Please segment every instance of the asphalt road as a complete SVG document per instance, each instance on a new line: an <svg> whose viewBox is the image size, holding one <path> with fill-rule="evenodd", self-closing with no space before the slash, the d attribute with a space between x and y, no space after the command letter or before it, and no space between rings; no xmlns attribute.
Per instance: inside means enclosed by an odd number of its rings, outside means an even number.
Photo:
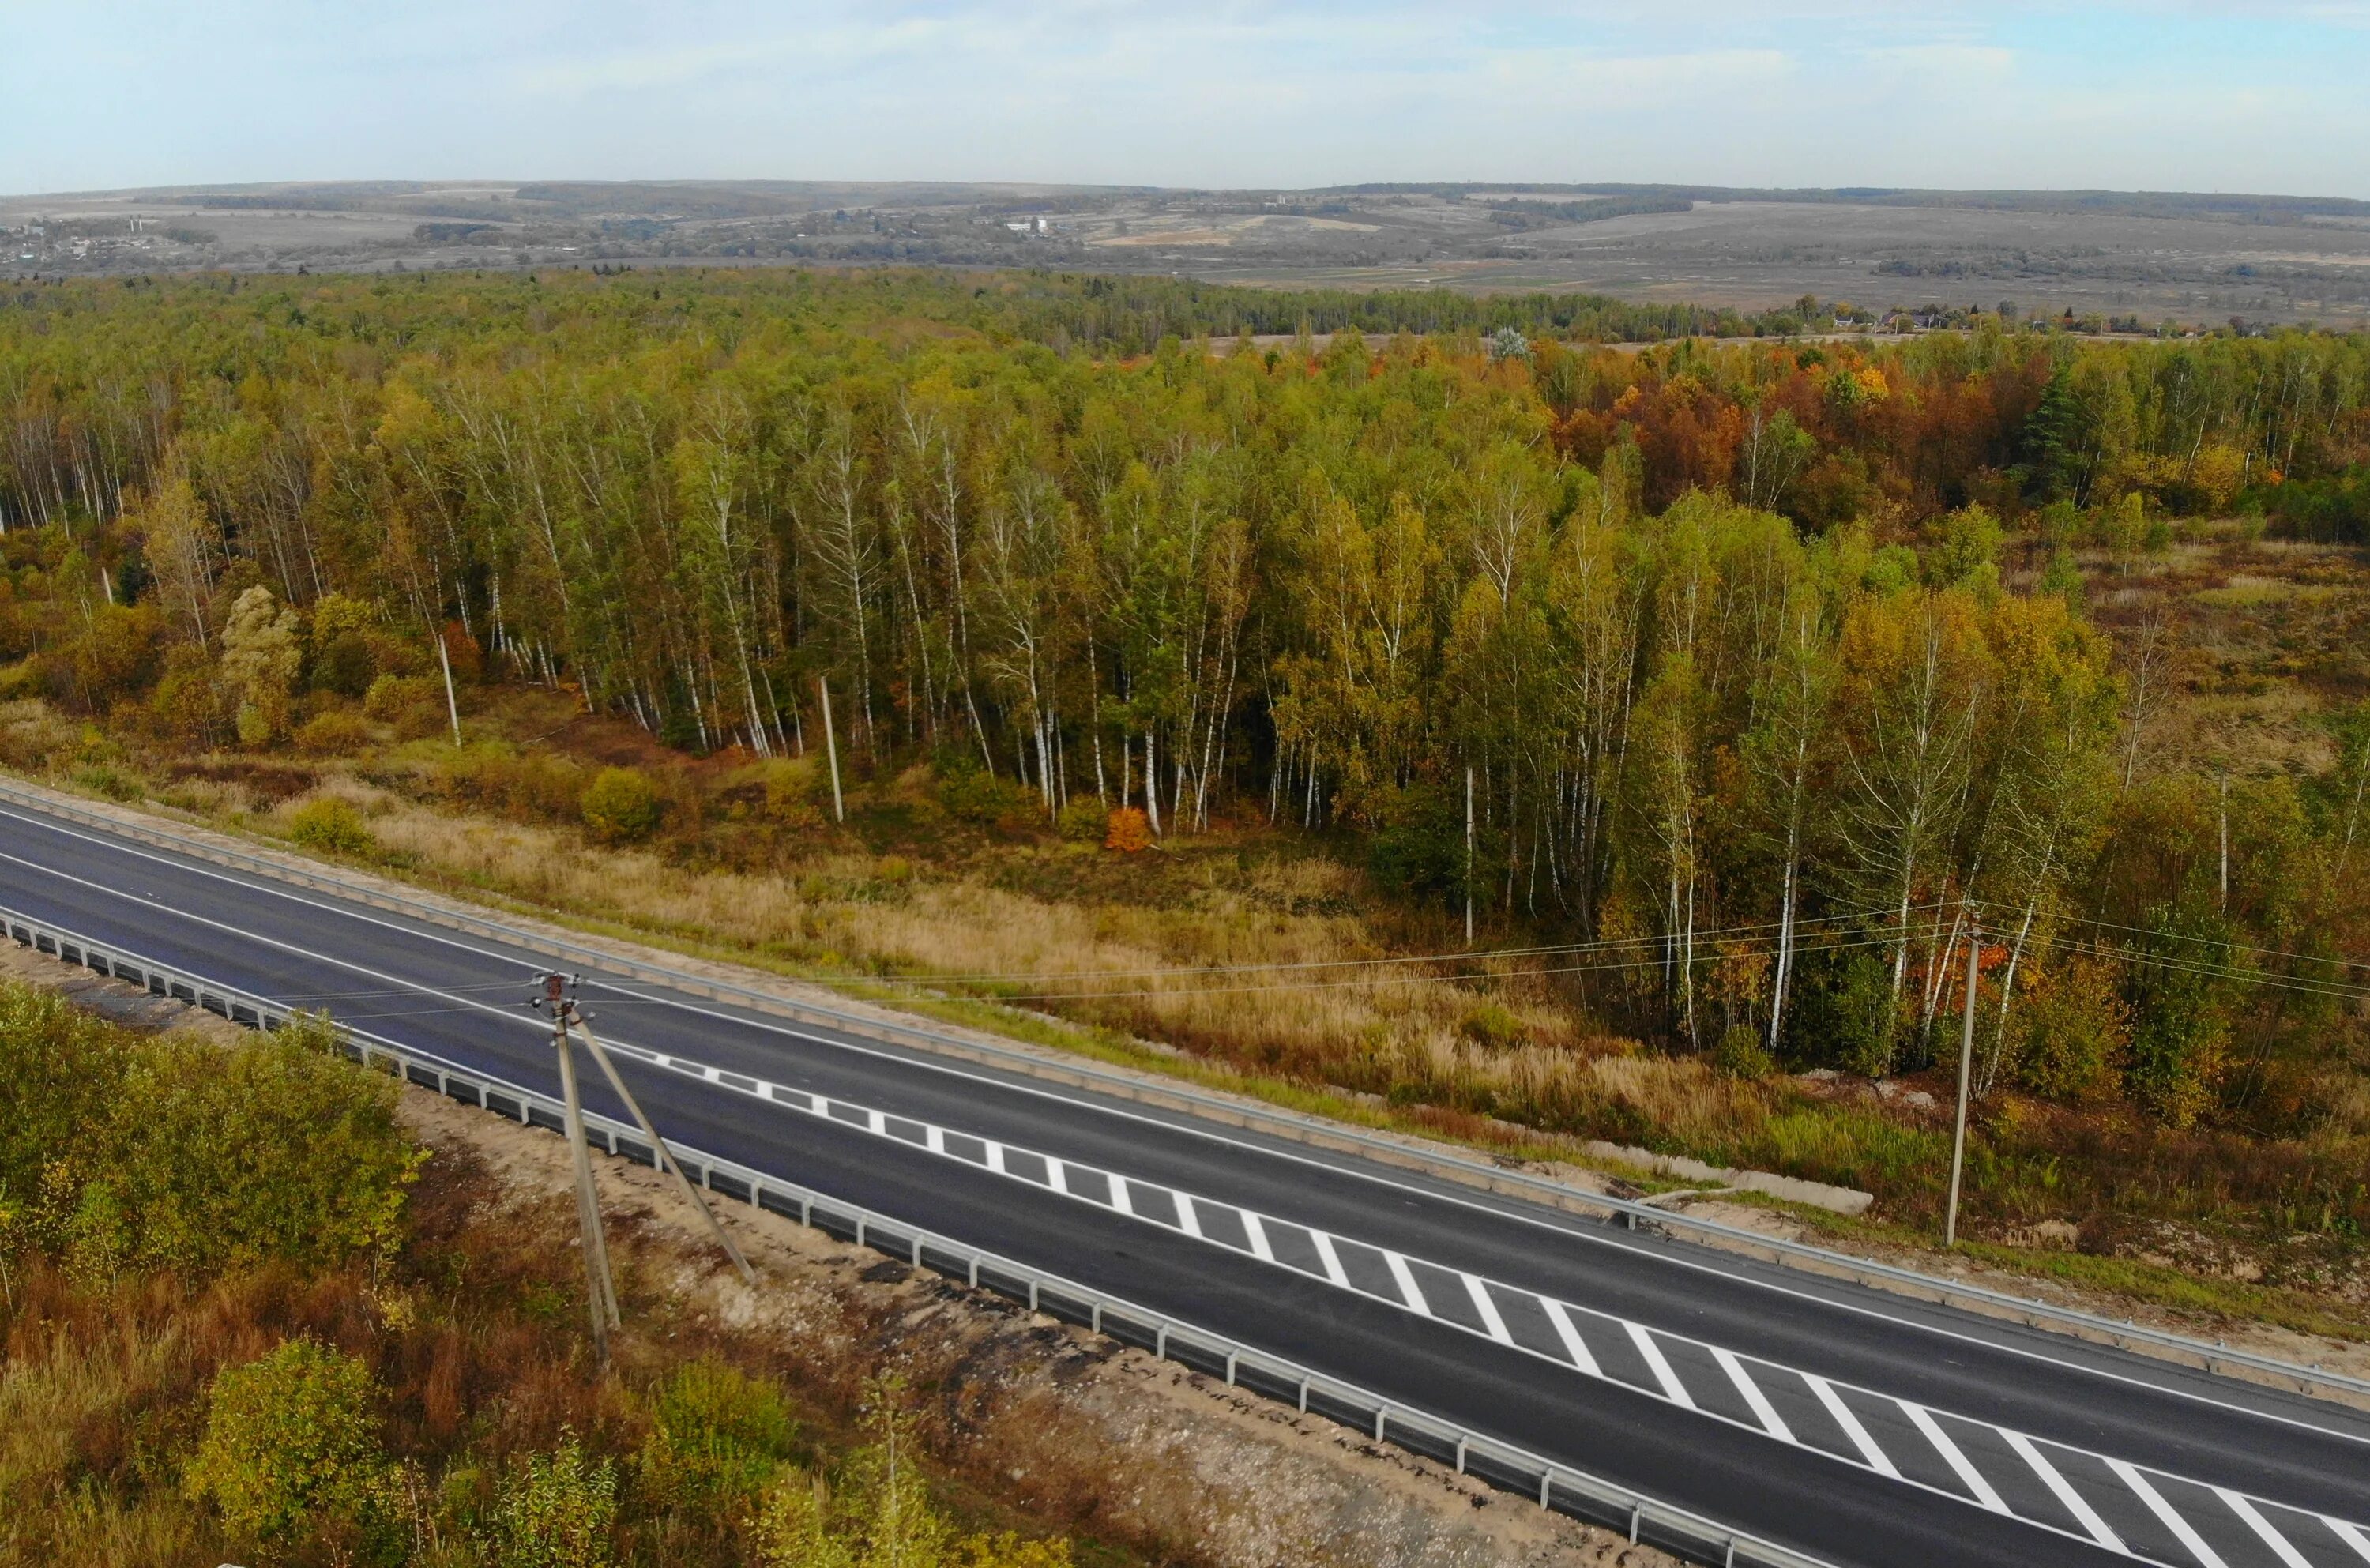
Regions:
<svg viewBox="0 0 2370 1568"><path fill-rule="evenodd" d="M1843 1565L2077 1563L2133 1557L2176 1564L2370 1565L2370 1418L2340 1407L1490 1196L1390 1168L731 1008L662 986L586 978L582 999L606 1043L722 1071L717 1081L630 1059L620 1064L669 1138L1135 1300L1558 1460ZM544 1023L520 1005L547 958L122 839L11 804L0 806L0 905L255 995L314 1009L412 1049L550 1093L557 1084ZM587 1104L621 1115L596 1083Z"/></svg>

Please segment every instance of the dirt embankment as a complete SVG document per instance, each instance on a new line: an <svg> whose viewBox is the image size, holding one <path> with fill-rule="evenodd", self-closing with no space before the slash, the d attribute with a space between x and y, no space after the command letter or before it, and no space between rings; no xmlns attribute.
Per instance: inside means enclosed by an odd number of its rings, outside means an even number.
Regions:
<svg viewBox="0 0 2370 1568"><path fill-rule="evenodd" d="M962 1481L1047 1522L1127 1544L1158 1560L1234 1568L1321 1564L1451 1568L1669 1565L1674 1560L1291 1410L759 1211L723 1202L719 1210L759 1274L757 1286L744 1286L664 1178L642 1166L602 1158L595 1171L629 1320L626 1332L733 1343L823 1404L852 1409L867 1376L893 1369L926 1401L927 1426L941 1460ZM446 1171L474 1187L474 1214L487 1223L570 1235L575 1225L566 1145L558 1138L407 1087L400 1113ZM234 1025L2 942L0 975L65 991L80 1005L126 1023L236 1039Z"/></svg>

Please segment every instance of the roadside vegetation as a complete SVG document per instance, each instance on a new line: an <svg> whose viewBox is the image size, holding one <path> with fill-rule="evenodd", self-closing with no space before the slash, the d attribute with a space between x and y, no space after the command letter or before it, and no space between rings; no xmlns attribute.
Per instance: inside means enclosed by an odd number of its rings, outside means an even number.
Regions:
<svg viewBox="0 0 2370 1568"><path fill-rule="evenodd" d="M842 1404L821 1367L779 1366L676 1314L650 1282L631 1281L635 1313L610 1378L593 1373L565 1230L486 1217L478 1173L437 1167L395 1117L396 1084L330 1055L326 1029L303 1026L234 1046L131 1032L79 1013L50 993L0 986L0 1563L521 1564L565 1568L653 1563L806 1568L895 1562L913 1568L1065 1568L1069 1544L1015 1533L996 1510L935 1480L916 1423L922 1392L881 1378Z"/></svg>
<svg viewBox="0 0 2370 1568"><path fill-rule="evenodd" d="M21 292L0 317L6 690L0 759L81 789L281 835L316 852L895 995L1001 1002L1356 1109L1473 1137L1598 1136L1870 1189L1898 1226L1936 1216L1970 952L1975 978L1974 1232L2317 1295L2360 1317L2370 1167L2370 343L2326 333L2110 345L1989 318L1899 345L1678 343L1631 356L1516 333L1122 354L1154 312L1172 333L1221 325L1231 295L1077 280L903 274L178 282Z"/></svg>

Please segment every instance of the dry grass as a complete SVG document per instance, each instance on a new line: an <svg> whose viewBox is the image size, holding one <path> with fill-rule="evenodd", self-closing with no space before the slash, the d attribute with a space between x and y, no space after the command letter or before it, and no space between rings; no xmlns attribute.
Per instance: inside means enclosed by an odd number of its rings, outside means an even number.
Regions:
<svg viewBox="0 0 2370 1568"><path fill-rule="evenodd" d="M361 807L385 853L431 880L493 892L579 919L628 926L762 956L826 976L926 977L934 989L967 989L1308 1083L1398 1096L1501 1114L1552 1129L1582 1127L1606 1103L1689 1143L1733 1134L1766 1102L1764 1092L1715 1081L1695 1062L1634 1057L1635 1044L1598 1034L1570 998L1517 975L1463 986L1410 982L1421 970L1354 967L1389 955L1394 946L1356 908L1373 903L1361 872L1325 859L1272 859L1173 870L1182 896L1159 902L1064 901L1010 890L972 871L834 849L777 873L695 867L647 849L590 849L575 830L451 814L346 777L322 788ZM1485 1045L1468 1038L1468 1020L1485 999L1509 1010L1527 1040ZM1101 859L1098 849L1053 846L1012 851L1063 864ZM1278 966L1258 975L1214 979L1191 971L1242 963ZM282 829L309 795L262 814L258 824Z"/></svg>

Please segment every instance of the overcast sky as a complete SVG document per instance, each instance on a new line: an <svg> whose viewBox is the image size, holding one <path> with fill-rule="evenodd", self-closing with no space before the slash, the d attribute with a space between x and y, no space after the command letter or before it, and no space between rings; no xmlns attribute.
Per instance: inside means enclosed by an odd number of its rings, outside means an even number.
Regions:
<svg viewBox="0 0 2370 1568"><path fill-rule="evenodd" d="M175 183L342 178L935 178L1228 186L1463 179L2254 190L2370 198L2370 0L2089 5L1677 0L1438 5L1284 0L1270 6L1088 0L846 4L514 0L0 0L0 190L12 193Z"/></svg>

